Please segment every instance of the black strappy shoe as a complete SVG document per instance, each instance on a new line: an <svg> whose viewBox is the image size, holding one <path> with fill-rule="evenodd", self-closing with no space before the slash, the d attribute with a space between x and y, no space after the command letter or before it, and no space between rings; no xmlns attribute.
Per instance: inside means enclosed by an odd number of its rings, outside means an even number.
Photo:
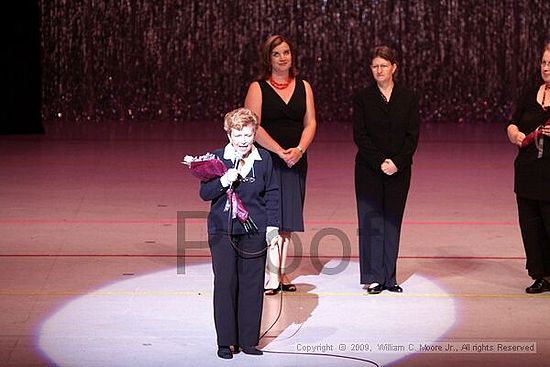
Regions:
<svg viewBox="0 0 550 367"><path fill-rule="evenodd" d="M269 288L264 288L264 295L269 296L275 295L277 294L283 289L281 284L280 283L278 287L273 289Z"/></svg>

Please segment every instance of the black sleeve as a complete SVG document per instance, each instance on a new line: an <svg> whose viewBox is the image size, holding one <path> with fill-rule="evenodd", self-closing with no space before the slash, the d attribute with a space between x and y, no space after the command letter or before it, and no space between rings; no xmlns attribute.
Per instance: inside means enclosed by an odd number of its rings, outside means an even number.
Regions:
<svg viewBox="0 0 550 367"><path fill-rule="evenodd" d="M382 151L375 146L371 138L368 134L365 106L365 91L355 96L353 103L353 112L352 116L353 128L353 139L358 148L359 154L364 161L375 170L380 170L381 165L385 159L385 156Z"/></svg>
<svg viewBox="0 0 550 367"><path fill-rule="evenodd" d="M420 125L420 119L418 111L418 99L415 93L411 93L411 96L408 100L408 120L405 133L405 140L401 150L396 156L392 157L392 160L399 170L412 165L413 155L416 150L418 144Z"/></svg>

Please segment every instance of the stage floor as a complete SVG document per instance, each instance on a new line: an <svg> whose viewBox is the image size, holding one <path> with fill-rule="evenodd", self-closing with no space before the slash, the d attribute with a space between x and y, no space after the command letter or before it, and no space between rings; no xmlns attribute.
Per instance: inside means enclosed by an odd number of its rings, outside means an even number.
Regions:
<svg viewBox="0 0 550 367"><path fill-rule="evenodd" d="M239 354L230 362L217 358L212 311L212 274L204 218L209 206L198 198L198 182L179 161L184 154L199 155L225 144L226 138L220 123L193 123L188 124L102 123L74 124L48 123L46 136L0 136L0 234L0 366L15 366L298 366L546 366L550 357L550 294L526 295L523 289L533 281L527 276L512 187L515 147L509 144L502 125L424 125L413 169L413 176L403 227L397 274L405 293L369 295L359 286L356 213L353 179L355 149L349 126L342 124L320 124L317 137L310 149L305 215L307 232L297 234L291 252L292 278L299 290L265 299L261 347L266 353L260 357Z"/></svg>

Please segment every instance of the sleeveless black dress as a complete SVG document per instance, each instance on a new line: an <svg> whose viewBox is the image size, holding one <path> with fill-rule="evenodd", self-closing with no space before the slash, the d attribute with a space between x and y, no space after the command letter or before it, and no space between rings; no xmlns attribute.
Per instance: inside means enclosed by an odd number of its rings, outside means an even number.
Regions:
<svg viewBox="0 0 550 367"><path fill-rule="evenodd" d="M264 79L259 81L262 95L261 125L274 140L284 149L295 147L299 144L303 129L303 121L306 111L306 95L304 82L297 77L293 94L287 104ZM278 174L280 191L280 230L287 232L304 232L303 210L305 197L305 190L307 170L307 153L290 169L285 162L274 153L270 152L273 162L274 169Z"/></svg>

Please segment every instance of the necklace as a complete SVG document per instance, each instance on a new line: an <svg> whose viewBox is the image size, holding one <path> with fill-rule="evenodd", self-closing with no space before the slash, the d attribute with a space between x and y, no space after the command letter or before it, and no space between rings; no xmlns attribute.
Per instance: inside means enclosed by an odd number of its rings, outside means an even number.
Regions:
<svg viewBox="0 0 550 367"><path fill-rule="evenodd" d="M285 89L289 86L292 80L289 76L287 80L288 81L281 83L279 83L272 79L274 78L270 77L269 80L270 84L277 89L281 89L279 90Z"/></svg>
<svg viewBox="0 0 550 367"><path fill-rule="evenodd" d="M546 85L545 86L543 93L543 96L541 105L543 109L544 110L546 111L550 106L545 106L545 99L547 90L550 90L550 86Z"/></svg>

